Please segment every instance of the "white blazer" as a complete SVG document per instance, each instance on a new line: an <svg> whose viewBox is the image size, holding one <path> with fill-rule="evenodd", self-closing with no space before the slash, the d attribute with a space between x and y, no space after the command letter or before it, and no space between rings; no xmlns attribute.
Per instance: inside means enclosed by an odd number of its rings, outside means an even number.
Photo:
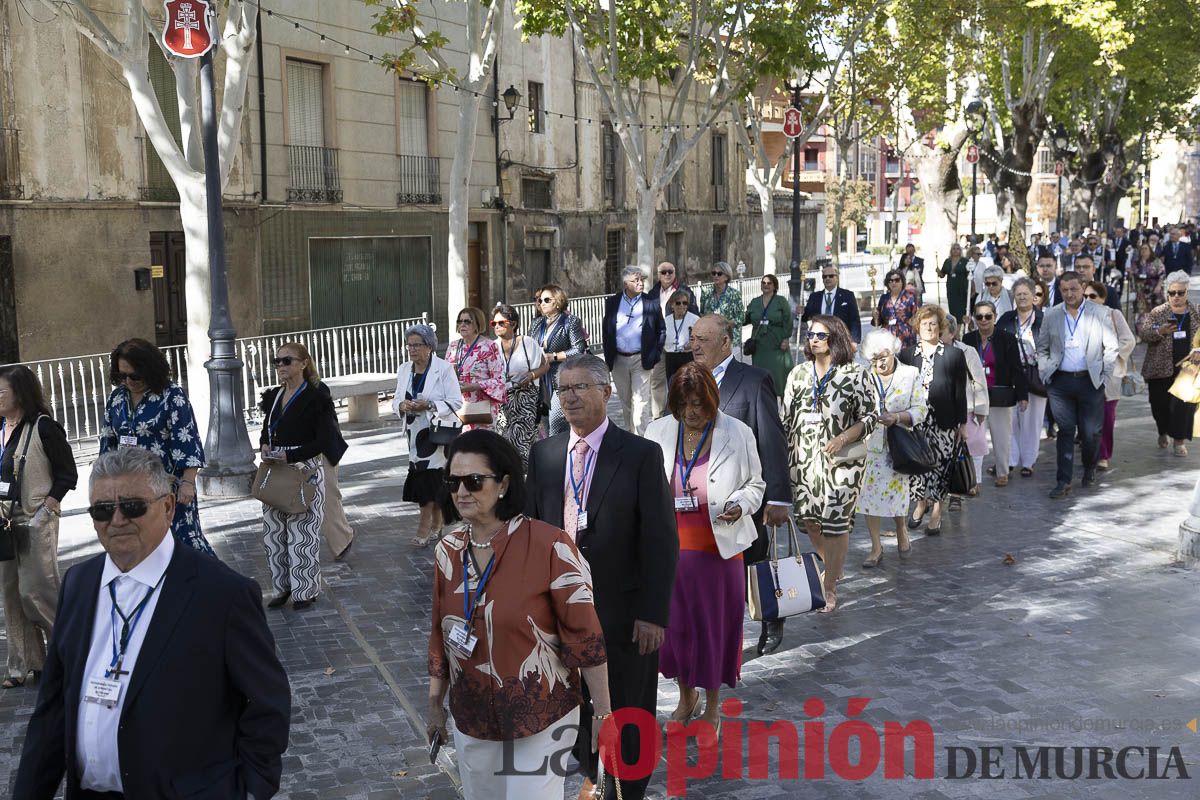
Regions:
<svg viewBox="0 0 1200 800"><path fill-rule="evenodd" d="M978 353L974 347L967 346L960 341L955 341L953 345L962 351L967 363L968 373L968 383L966 389L967 404L971 413L982 416L987 416L990 412L990 401L983 364Z"/></svg>
<svg viewBox="0 0 1200 800"><path fill-rule="evenodd" d="M462 408L463 400L458 380L453 368L449 363L435 355L431 355L431 361L425 383L419 398L431 401L434 405L434 409L422 413L434 419L438 419L445 423L460 424L457 413ZM399 406L408 390L412 376L412 361L402 363L398 371L396 391L392 404L393 411L400 418L403 430L405 426L405 415L400 412Z"/></svg>
<svg viewBox="0 0 1200 800"><path fill-rule="evenodd" d="M751 546L756 539L757 531L751 516L761 507L766 487L754 437L750 428L739 420L718 411L718 417L712 430L708 474L709 516L718 550L723 558L729 559ZM645 438L658 443L662 451L666 479L671 480L675 464L680 424L673 416L667 415L652 422L646 429ZM729 501L741 506L742 516L732 524L716 519Z"/></svg>

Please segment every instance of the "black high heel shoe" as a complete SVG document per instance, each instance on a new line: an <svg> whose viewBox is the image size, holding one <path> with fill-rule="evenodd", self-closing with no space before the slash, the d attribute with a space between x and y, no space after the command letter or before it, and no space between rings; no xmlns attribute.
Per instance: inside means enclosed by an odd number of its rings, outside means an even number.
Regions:
<svg viewBox="0 0 1200 800"><path fill-rule="evenodd" d="M267 604L267 608L276 609L283 607L287 603L291 596L291 591L289 590L278 595L272 599Z"/></svg>

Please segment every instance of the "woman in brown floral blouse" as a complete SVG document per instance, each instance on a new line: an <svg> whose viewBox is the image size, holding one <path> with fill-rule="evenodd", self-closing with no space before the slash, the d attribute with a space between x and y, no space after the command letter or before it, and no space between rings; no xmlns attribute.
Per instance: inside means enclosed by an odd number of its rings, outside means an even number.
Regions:
<svg viewBox="0 0 1200 800"><path fill-rule="evenodd" d="M603 720L611 711L603 634L594 607L589 566L569 537L559 528L522 516L526 492L519 454L507 440L491 431L477 430L461 434L448 449L446 519L466 522L436 546L432 625L427 654L430 680L428 735L446 737L445 696L449 690L459 768L466 800L514 797L560 800L564 794L564 777L544 768L556 760L549 757L573 746L579 719L581 698L580 679L586 680L597 718Z"/></svg>

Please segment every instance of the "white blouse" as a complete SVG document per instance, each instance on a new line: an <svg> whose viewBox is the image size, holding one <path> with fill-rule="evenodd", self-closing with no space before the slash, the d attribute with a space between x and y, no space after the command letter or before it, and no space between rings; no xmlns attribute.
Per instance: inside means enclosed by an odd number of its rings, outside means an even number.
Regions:
<svg viewBox="0 0 1200 800"><path fill-rule="evenodd" d="M510 360L505 359L505 350L503 342L497 338L496 343L500 351L501 360L504 365L504 380L506 387L511 387L513 383L527 375L541 366L544 360L544 355L541 347L536 340L529 336L517 335L515 340Z"/></svg>
<svg viewBox="0 0 1200 800"><path fill-rule="evenodd" d="M689 311L682 320L677 319L672 315L666 316L665 321L666 334L664 351L674 353L688 351L690 347L690 336L692 328L699 319L697 315Z"/></svg>
<svg viewBox="0 0 1200 800"><path fill-rule="evenodd" d="M901 363L897 360L892 374L884 379L872 371L871 375L882 398L882 410L892 413L908 412L912 417L911 427L915 427L923 421L927 413L927 391L920 379L920 370L913 366ZM868 450L872 452L883 452L886 448L886 426L879 424L868 439Z"/></svg>

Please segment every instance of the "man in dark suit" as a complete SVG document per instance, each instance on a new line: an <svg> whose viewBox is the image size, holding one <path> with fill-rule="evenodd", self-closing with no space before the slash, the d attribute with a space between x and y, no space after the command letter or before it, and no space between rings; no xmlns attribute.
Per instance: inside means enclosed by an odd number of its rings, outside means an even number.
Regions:
<svg viewBox="0 0 1200 800"><path fill-rule="evenodd" d="M1127 266L1133 255L1135 244L1132 240L1123 226L1116 226L1113 233L1111 251L1109 260L1124 275L1127 271Z"/></svg>
<svg viewBox="0 0 1200 800"><path fill-rule="evenodd" d="M746 564L762 560L768 556L769 540L765 526L785 526L792 507L792 493L788 475L787 441L779 415L777 395L770 372L740 362L732 357L733 323L718 315L712 314L701 318L693 327L691 343L695 360L712 371L720 389L720 410L746 424L754 434L766 485L763 506L753 515L758 534L755 544L743 554ZM764 622L757 647L759 656L775 651L782 644L783 624L781 620L776 622Z"/></svg>
<svg viewBox="0 0 1200 800"><path fill-rule="evenodd" d="M1163 244L1161 254L1166 276L1177 270L1181 270L1190 275L1194 265L1192 248L1190 243L1181 241L1182 229L1178 226L1172 226L1169 231L1169 241Z"/></svg>
<svg viewBox="0 0 1200 800"><path fill-rule="evenodd" d="M660 415L663 409L654 409L654 400L651 388L651 376L655 366L661 358L665 339L665 322L659 303L642 292L646 278L639 266L627 266L622 273L623 289L606 299L602 323L604 360L611 373L624 414L623 425L629 431L641 434L652 419Z"/></svg>
<svg viewBox="0 0 1200 800"><path fill-rule="evenodd" d="M1046 287L1048 293L1045 304L1046 309L1062 302L1062 298L1058 283L1057 270L1057 261L1052 254L1045 253L1038 258L1036 265L1036 273L1038 278Z"/></svg>
<svg viewBox="0 0 1200 800"><path fill-rule="evenodd" d="M539 441L532 449L527 479L529 516L567 530L590 565L595 608L604 632L612 709L641 708L655 716L657 698L659 651L668 619L679 546L671 493L662 468L663 458L660 446L612 425L605 414L611 391L605 364L591 354L569 357L559 375L560 402L571 431ZM585 702L575 754L589 783L596 781L596 763L589 745L593 715L590 702ZM621 730L621 749L626 764L638 762L641 744L636 726L628 725ZM625 800L643 798L650 777L638 781L621 780ZM607 781L608 798L615 797L615 781Z"/></svg>
<svg viewBox="0 0 1200 800"><path fill-rule="evenodd" d="M849 330L852 340L856 343L861 342L861 317L855 296L852 292L839 288L839 270L830 264L822 268L821 275L824 291L811 293L801 317L802 324L808 322L811 317L822 314L834 316L842 320Z"/></svg>
<svg viewBox="0 0 1200 800"><path fill-rule="evenodd" d="M52 800L65 773L67 800L149 800L172 797L218 800L272 797L278 790L289 731L290 690L265 619L259 586L211 557L177 544L169 532L176 499L158 456L136 447L103 453L92 467L89 511L105 552L70 569L63 579L54 634L47 655L37 703L29 723L14 789L13 800Z"/></svg>

